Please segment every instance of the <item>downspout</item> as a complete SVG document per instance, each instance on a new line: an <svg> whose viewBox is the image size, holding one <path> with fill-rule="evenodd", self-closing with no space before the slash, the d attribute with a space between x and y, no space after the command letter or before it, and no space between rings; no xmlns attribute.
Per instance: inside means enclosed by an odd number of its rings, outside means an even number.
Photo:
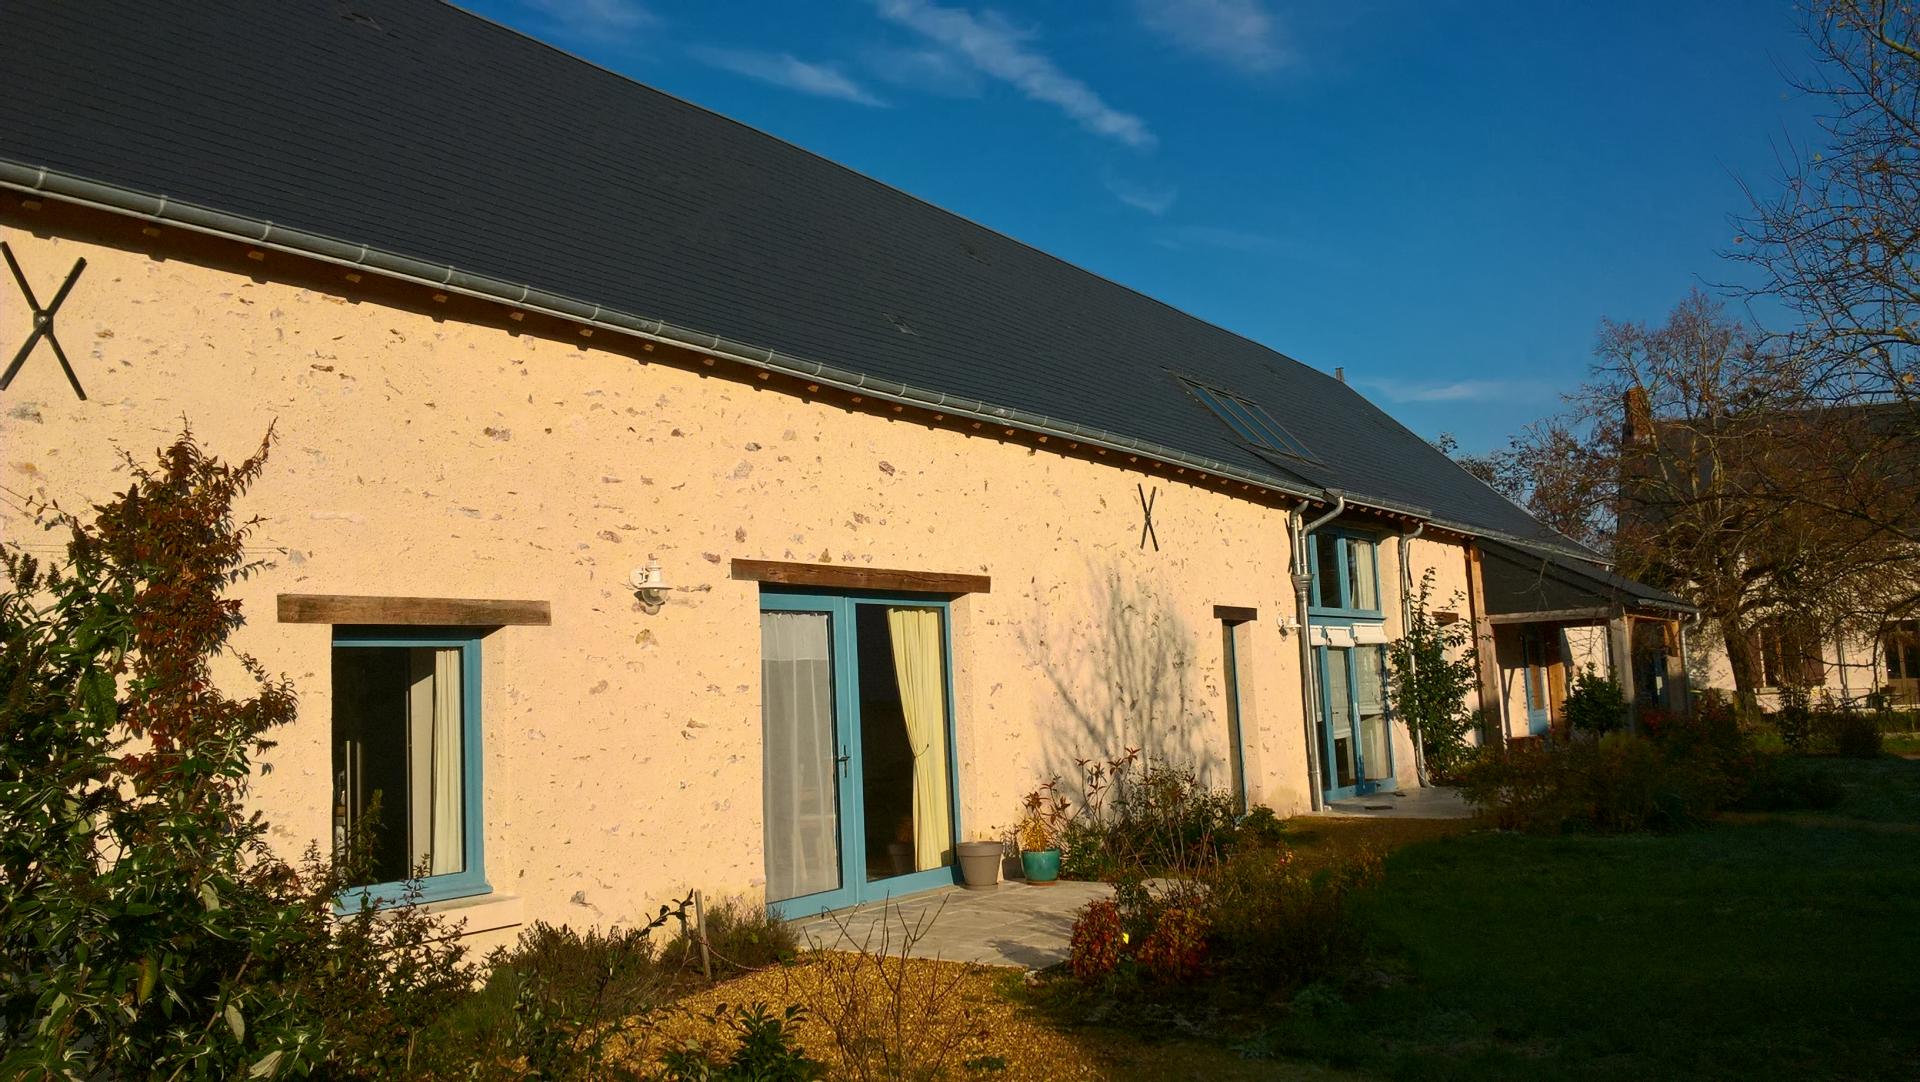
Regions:
<svg viewBox="0 0 1920 1082"><path fill-rule="evenodd" d="M1293 534L1294 564L1293 583L1295 587L1302 683L1303 719L1308 757L1310 807L1316 812L1324 808L1318 727L1316 721L1318 710L1316 682L1313 678L1309 604L1311 577L1308 560L1308 538L1313 531L1343 513L1347 503L1345 495L1335 490L1328 490L1336 501L1327 513L1309 523L1303 523L1306 501L1290 513Z"/></svg>
<svg viewBox="0 0 1920 1082"><path fill-rule="evenodd" d="M1401 535L1399 543L1402 621L1402 639L1408 634L1412 619L1410 549L1411 543L1424 533L1425 521L1416 524L1412 531ZM1412 741L1418 783L1422 788L1431 785L1424 757L1423 741L1413 719L1409 717L1406 721ZM1417 660L1409 653L1408 661L1417 680Z"/></svg>

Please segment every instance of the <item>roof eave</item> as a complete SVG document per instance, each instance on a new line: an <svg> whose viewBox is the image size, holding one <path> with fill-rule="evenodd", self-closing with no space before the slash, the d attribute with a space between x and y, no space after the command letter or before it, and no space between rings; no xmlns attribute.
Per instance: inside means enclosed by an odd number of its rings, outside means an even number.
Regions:
<svg viewBox="0 0 1920 1082"><path fill-rule="evenodd" d="M444 291L459 293L644 339L680 346L725 360L885 400L1149 458L1296 498L1322 500L1326 493L1279 477L1126 435L1013 408L882 379L761 346L624 312L599 304L375 248L103 182L0 158L0 187L46 197L366 271Z"/></svg>

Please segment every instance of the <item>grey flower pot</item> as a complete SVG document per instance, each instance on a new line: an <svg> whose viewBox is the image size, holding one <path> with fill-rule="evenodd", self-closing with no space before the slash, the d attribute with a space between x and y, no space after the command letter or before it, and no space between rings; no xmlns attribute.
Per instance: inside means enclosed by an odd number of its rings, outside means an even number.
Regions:
<svg viewBox="0 0 1920 1082"><path fill-rule="evenodd" d="M999 878L1003 849L1002 843L998 841L970 841L958 843L956 849L965 888L971 890L992 890L996 888Z"/></svg>

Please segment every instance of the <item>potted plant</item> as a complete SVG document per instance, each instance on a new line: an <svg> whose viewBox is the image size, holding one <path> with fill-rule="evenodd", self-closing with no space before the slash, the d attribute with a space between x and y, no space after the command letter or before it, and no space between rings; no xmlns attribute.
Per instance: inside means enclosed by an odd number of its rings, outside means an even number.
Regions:
<svg viewBox="0 0 1920 1082"><path fill-rule="evenodd" d="M1050 885L1058 879L1061 854L1049 823L1040 815L1030 814L1022 822L1018 830L1022 867L1026 880L1033 885Z"/></svg>
<svg viewBox="0 0 1920 1082"><path fill-rule="evenodd" d="M1030 884L1043 885L1055 882L1059 874L1061 856L1059 841L1070 815L1068 801L1057 793L1058 778L1054 778L1022 799L1026 811L1016 832L1023 873Z"/></svg>

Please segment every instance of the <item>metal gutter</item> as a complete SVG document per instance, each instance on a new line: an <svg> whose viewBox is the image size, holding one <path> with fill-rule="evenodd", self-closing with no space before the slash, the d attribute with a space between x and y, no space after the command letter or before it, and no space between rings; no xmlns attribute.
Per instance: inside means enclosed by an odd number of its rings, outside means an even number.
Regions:
<svg viewBox="0 0 1920 1082"><path fill-rule="evenodd" d="M881 399L1147 457L1290 496L1321 499L1324 494L1280 478L1141 439L975 399L921 389L701 331L681 327L539 289L309 232L0 158L0 186L223 238L376 273L452 293L458 293L645 339L680 346L726 360Z"/></svg>

